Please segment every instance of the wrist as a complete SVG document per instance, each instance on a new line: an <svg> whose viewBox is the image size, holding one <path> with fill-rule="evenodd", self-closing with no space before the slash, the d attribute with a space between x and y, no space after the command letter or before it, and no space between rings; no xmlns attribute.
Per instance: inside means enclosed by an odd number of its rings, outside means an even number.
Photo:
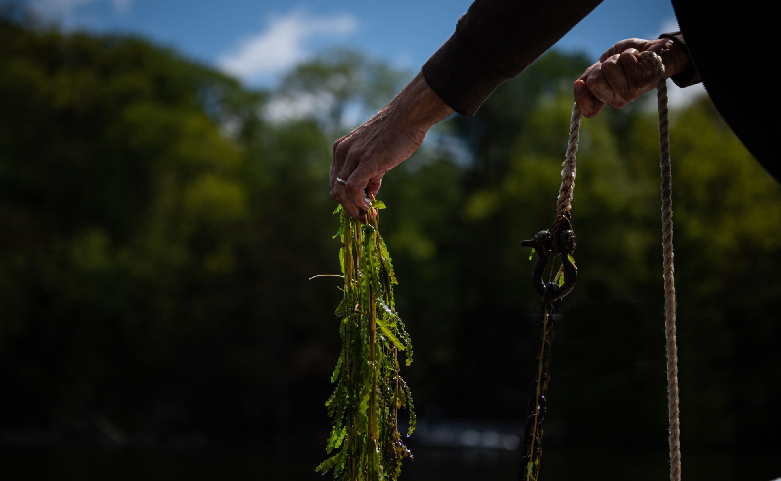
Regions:
<svg viewBox="0 0 781 481"><path fill-rule="evenodd" d="M674 36L667 36L654 41L661 45L658 52L662 58L665 68L666 76L669 78L679 74L685 71L691 67L691 59L685 46Z"/></svg>
<svg viewBox="0 0 781 481"><path fill-rule="evenodd" d="M432 126L455 112L430 88L423 75L419 73L399 94L386 108L392 111L391 113L404 123L422 131L426 131Z"/></svg>

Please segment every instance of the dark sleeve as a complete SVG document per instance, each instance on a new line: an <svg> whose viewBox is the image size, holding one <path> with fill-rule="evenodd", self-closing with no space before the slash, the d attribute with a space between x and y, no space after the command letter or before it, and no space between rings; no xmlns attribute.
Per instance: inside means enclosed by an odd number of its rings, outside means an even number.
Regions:
<svg viewBox="0 0 781 481"><path fill-rule="evenodd" d="M694 62L691 62L688 68L684 71L670 77L677 86L682 88L697 84L701 82L699 74L694 66ZM680 31L676 32L662 34L659 38L667 38L671 39L682 46L687 52L691 59L691 55L686 45L685 39Z"/></svg>
<svg viewBox="0 0 781 481"><path fill-rule="evenodd" d="M435 54L423 65L422 72L428 84L446 104L462 115L472 116L486 98L504 81L517 75L553 45L599 4L602 0L476 0L465 15L459 19L455 32Z"/></svg>

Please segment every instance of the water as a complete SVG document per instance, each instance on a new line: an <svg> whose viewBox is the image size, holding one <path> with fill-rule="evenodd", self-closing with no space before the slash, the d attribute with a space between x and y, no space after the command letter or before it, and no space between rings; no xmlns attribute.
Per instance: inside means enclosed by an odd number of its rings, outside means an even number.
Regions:
<svg viewBox="0 0 781 481"><path fill-rule="evenodd" d="M138 481L216 480L225 481L270 481L331 480L331 473L322 476L314 472L314 467L326 457L321 449L246 448L226 449L158 449L34 448L0 447L0 477L5 481L25 480ZM663 481L669 479L667 456L665 452L595 451L595 445L581 450L563 450L548 448L544 454L540 481ZM415 460L406 462L401 477L402 481L445 480L516 481L520 452L507 450L433 448L419 447L413 449ZM692 481L772 481L781 475L781 457L776 453L689 452L683 450L683 478Z"/></svg>

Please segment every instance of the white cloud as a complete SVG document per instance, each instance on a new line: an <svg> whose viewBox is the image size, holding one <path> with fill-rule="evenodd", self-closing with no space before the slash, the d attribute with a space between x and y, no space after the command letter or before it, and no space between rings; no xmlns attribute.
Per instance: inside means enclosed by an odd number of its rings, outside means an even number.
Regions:
<svg viewBox="0 0 781 481"><path fill-rule="evenodd" d="M647 38L654 39L658 38L662 34L675 32L680 30L677 20L673 17L663 20L656 32L651 33Z"/></svg>
<svg viewBox="0 0 781 481"><path fill-rule="evenodd" d="M706 91L701 83L684 88L677 87L672 81L668 81L668 104L671 109L678 109L686 107L694 101L702 97L707 95Z"/></svg>
<svg viewBox="0 0 781 481"><path fill-rule="evenodd" d="M265 29L256 35L245 38L231 51L223 54L216 60L219 68L246 81L255 81L272 74L279 74L307 57L307 44L313 37L343 37L355 31L359 23L354 16L346 14L330 16L311 16L301 10L294 10L289 14L271 19Z"/></svg>
<svg viewBox="0 0 781 481"><path fill-rule="evenodd" d="M332 94L325 92L311 93L307 92L275 97L270 100L263 109L262 113L263 119L273 122L284 122L301 119L313 116L320 112L325 112L332 106L335 100Z"/></svg>
<svg viewBox="0 0 781 481"><path fill-rule="evenodd" d="M672 111L681 110L687 107L692 103L703 96L707 96L707 93L701 83L684 88L677 87L669 78L667 82L668 94L668 108ZM657 103L657 91L654 89L647 93L638 101L643 102L642 106L647 111L652 112L656 112L658 108Z"/></svg>
<svg viewBox="0 0 781 481"><path fill-rule="evenodd" d="M63 19L75 13L77 9L86 5L103 1L109 1L114 7L115 11L122 13L129 11L132 0L33 0L30 5L34 11L48 19Z"/></svg>

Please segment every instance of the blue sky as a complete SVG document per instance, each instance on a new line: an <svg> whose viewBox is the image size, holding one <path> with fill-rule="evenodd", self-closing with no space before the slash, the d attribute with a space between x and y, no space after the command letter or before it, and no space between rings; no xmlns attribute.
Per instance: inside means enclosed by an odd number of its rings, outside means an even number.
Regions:
<svg viewBox="0 0 781 481"><path fill-rule="evenodd" d="M417 72L425 61L453 32L458 19L469 7L472 0L396 0L390 3L370 0L178 0L28 0L23 2L32 7L45 19L57 23L66 29L84 29L95 32L115 32L139 34L177 50L189 57L219 68L240 78L249 86L273 87L287 69L323 48L336 45L355 47L412 73ZM583 51L595 58L618 40L631 37L656 38L661 32L677 29L672 8L667 0L606 0L557 44L557 48Z"/></svg>

